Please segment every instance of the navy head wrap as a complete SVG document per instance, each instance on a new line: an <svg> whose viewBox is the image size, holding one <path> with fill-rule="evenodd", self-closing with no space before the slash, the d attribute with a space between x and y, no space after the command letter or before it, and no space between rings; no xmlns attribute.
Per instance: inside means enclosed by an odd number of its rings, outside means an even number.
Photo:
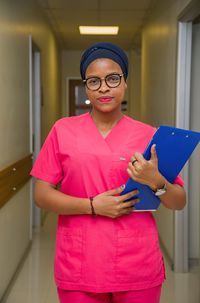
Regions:
<svg viewBox="0 0 200 303"><path fill-rule="evenodd" d="M85 79L85 76L86 70L90 63L99 58L107 58L112 60L119 64L121 68L124 75L125 80L126 79L128 75L128 58L125 52L118 46L114 44L106 42L99 42L86 49L81 58L80 67L80 72L82 79Z"/></svg>

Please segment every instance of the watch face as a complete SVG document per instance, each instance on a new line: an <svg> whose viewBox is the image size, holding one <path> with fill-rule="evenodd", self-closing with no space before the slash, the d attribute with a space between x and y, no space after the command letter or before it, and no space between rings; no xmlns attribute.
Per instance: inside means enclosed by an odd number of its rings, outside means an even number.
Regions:
<svg viewBox="0 0 200 303"><path fill-rule="evenodd" d="M160 196L164 194L165 192L166 194L166 188L167 190L166 185L165 183L163 187L164 188L157 189L157 191L155 193L156 196Z"/></svg>
<svg viewBox="0 0 200 303"><path fill-rule="evenodd" d="M155 194L156 196L160 196L164 194L165 192L166 194L166 189L158 189Z"/></svg>

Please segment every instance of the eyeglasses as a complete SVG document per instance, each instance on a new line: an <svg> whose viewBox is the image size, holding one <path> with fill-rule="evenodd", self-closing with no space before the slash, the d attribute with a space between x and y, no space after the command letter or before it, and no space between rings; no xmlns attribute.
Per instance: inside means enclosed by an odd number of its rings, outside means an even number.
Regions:
<svg viewBox="0 0 200 303"><path fill-rule="evenodd" d="M90 77L84 80L83 81L89 90L95 91L99 89L100 88L102 84L102 80L105 80L106 85L110 88L114 88L119 86L121 82L121 79L124 74L122 74L112 73L103 78L95 77Z"/></svg>

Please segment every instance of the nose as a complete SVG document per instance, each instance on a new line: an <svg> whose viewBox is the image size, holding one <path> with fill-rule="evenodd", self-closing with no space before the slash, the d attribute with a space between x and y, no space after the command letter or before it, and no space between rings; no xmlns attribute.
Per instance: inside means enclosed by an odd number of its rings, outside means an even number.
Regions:
<svg viewBox="0 0 200 303"><path fill-rule="evenodd" d="M99 91L100 91L104 92L109 90L110 89L107 85L105 79L101 79L101 85L99 89Z"/></svg>

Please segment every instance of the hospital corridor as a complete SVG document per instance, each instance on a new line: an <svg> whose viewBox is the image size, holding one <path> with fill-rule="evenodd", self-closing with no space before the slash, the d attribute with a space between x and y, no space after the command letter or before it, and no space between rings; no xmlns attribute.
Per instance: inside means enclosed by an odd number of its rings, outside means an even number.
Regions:
<svg viewBox="0 0 200 303"><path fill-rule="evenodd" d="M0 303L59 303L54 276L54 266L56 231L60 223L57 212L36 207L34 192L36 181L30 172L50 131L61 118L81 115L89 118L87 123L91 123L93 103L88 98L103 86L113 90L124 83L124 97L119 105L122 117L129 116L133 119L157 128L162 125L200 132L200 0L84 0L0 0L0 156ZM161 203L156 211L152 211L151 220L157 224L159 242L164 260L166 279L162 287L160 303L200 303L200 144L198 144L187 163L179 174L183 180L187 198L187 205L181 210L169 209ZM91 46L102 42L109 42L120 46L125 52L128 59L128 75L113 72L102 76L93 75L85 79L80 72L80 62L83 52ZM124 174L127 159L117 151L113 151L113 169L117 169ZM72 158L76 159L76 151L73 155L73 142L78 142L77 149L80 153L79 141L82 142L83 154L90 159L91 153L85 151L86 142L81 137L74 141L70 139L64 143L72 150ZM123 67L125 59L114 52L115 60L109 57L102 57L106 60ZM72 222L78 223L76 213L74 222L68 217L78 246L80 227L73 226ZM99 30L103 28L104 32L88 34L80 32L86 27L95 27ZM93 202L96 195L87 195L92 216L96 216ZM46 180L55 189L62 189L62 183ZM90 184L107 184L103 177L100 181L92 180ZM51 147L57 153L57 136ZM95 226L95 218L89 217L88 224ZM110 176L113 182L118 179L113 172ZM120 231L125 239L128 228ZM97 151L97 145L93 144L90 151ZM110 33L104 31L112 28L116 33ZM52 166L58 176L54 159ZM167 189L163 187L155 187L158 191ZM94 253L95 242L92 238L92 248ZM109 98L105 97L102 103L107 103ZM104 224L101 232L107 232ZM132 165L139 160L131 159ZM80 169L83 178L85 172ZM101 136L102 142L107 137ZM121 123L117 119L116 126Z"/></svg>

